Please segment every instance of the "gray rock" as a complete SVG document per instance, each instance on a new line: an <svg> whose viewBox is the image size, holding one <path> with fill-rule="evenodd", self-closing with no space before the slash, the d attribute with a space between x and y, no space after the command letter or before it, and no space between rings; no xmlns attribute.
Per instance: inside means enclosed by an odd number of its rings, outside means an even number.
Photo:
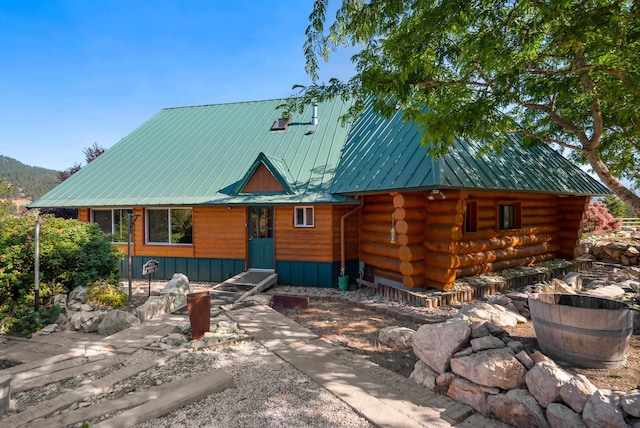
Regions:
<svg viewBox="0 0 640 428"><path fill-rule="evenodd" d="M510 292L505 295L514 301L516 301L527 302L528 300L529 294L521 292Z"/></svg>
<svg viewBox="0 0 640 428"><path fill-rule="evenodd" d="M55 331L57 329L58 325L59 324L48 324L36 333L36 334L41 335L48 335Z"/></svg>
<svg viewBox="0 0 640 428"><path fill-rule="evenodd" d="M81 304L79 310L82 311L86 312L93 311L94 309L91 305L85 304Z"/></svg>
<svg viewBox="0 0 640 428"><path fill-rule="evenodd" d="M527 352L523 350L516 354L516 357L527 370L529 370L533 367L535 363L532 359L527 353Z"/></svg>
<svg viewBox="0 0 640 428"><path fill-rule="evenodd" d="M68 297L67 304L70 305L74 303L85 303L87 299L87 296L89 288L84 286L77 286L70 292Z"/></svg>
<svg viewBox="0 0 640 428"><path fill-rule="evenodd" d="M570 272L562 279L566 284L572 288L577 291L581 291L583 282L582 280L582 276L577 272Z"/></svg>
<svg viewBox="0 0 640 428"><path fill-rule="evenodd" d="M528 302L526 303L518 300L514 300L511 305L516 309L519 314L526 318L530 318L530 312L527 306Z"/></svg>
<svg viewBox="0 0 640 428"><path fill-rule="evenodd" d="M622 409L620 405L620 400L614 392L607 389L596 391L587 402L582 413L583 421L588 428L599 428L603 427L612 428L627 428Z"/></svg>
<svg viewBox="0 0 640 428"><path fill-rule="evenodd" d="M626 256L631 258L632 257L636 257L640 256L640 252L636 247L630 246L626 249L625 254Z"/></svg>
<svg viewBox="0 0 640 428"><path fill-rule="evenodd" d="M467 321L463 320L454 321L437 324L427 324L420 327L413 336L413 349L415 354L433 370L439 373L443 373L449 370L451 358L453 354L467 346L471 332Z"/></svg>
<svg viewBox="0 0 640 428"><path fill-rule="evenodd" d="M524 350L524 348L523 344L519 341L513 340L509 340L506 344L509 349L515 354L517 355L518 354Z"/></svg>
<svg viewBox="0 0 640 428"><path fill-rule="evenodd" d="M449 397L457 401L468 405L478 412L484 413L488 413L490 409L487 402L488 393L482 389L482 387L466 379L456 376L455 376L451 382L447 394Z"/></svg>
<svg viewBox="0 0 640 428"><path fill-rule="evenodd" d="M456 352L453 356L453 358L458 358L468 356L473 354L474 352L472 348L472 347L469 346L460 351Z"/></svg>
<svg viewBox="0 0 640 428"><path fill-rule="evenodd" d="M608 285L603 287L586 291L583 293L592 296L604 298L614 299L621 296L625 293L623 289L617 285Z"/></svg>
<svg viewBox="0 0 640 428"><path fill-rule="evenodd" d="M188 342L187 338L183 335L179 333L172 333L162 339L162 343L164 343L170 346L175 347L179 347L184 344Z"/></svg>
<svg viewBox="0 0 640 428"><path fill-rule="evenodd" d="M474 352L478 352L489 349L496 349L503 348L505 345L503 341L495 337L491 336L486 336L478 338L471 339L470 344L471 342L471 347Z"/></svg>
<svg viewBox="0 0 640 428"><path fill-rule="evenodd" d="M472 338L477 338L491 335L493 336L500 337L505 336L506 332L503 328L489 322L485 320L480 320L478 321L473 321L470 325Z"/></svg>
<svg viewBox="0 0 640 428"><path fill-rule="evenodd" d="M477 352L467 357L455 358L451 360L451 369L454 373L471 381L477 384L490 387L497 387L508 390L520 387L525 384L525 379L526 369L515 357L512 352L505 348Z"/></svg>
<svg viewBox="0 0 640 428"><path fill-rule="evenodd" d="M513 389L504 394L490 395L486 398L489 406L490 412L500 420L519 428L545 428L549 427L542 409L533 396L523 389Z"/></svg>
<svg viewBox="0 0 640 428"><path fill-rule="evenodd" d="M435 392L438 394L443 394L447 392L451 383L456 376L450 372L446 372L439 375L436 379Z"/></svg>
<svg viewBox="0 0 640 428"><path fill-rule="evenodd" d="M137 308L136 311L137 317L143 322L152 319L156 315L163 314L169 312L173 310L173 306L172 304L173 300L170 295L166 294L159 296L153 296L149 297L145 303Z"/></svg>
<svg viewBox="0 0 640 428"><path fill-rule="evenodd" d="M630 415L636 417L640 417L640 389L636 389L629 391L622 397L621 402L621 406L624 411Z"/></svg>
<svg viewBox="0 0 640 428"><path fill-rule="evenodd" d="M561 387L559 392L562 400L577 413L581 413L583 410L586 403L597 389L591 382L590 380L583 375L575 375Z"/></svg>
<svg viewBox="0 0 640 428"><path fill-rule="evenodd" d="M389 326L380 330L378 340L383 344L391 348L406 348L412 346L412 338L415 332L415 330L409 328L396 326Z"/></svg>
<svg viewBox="0 0 640 428"><path fill-rule="evenodd" d="M469 317L472 321L481 320L488 321L500 327L513 327L520 323L528 321L520 315L507 310L503 307L499 305L494 305L482 302L465 305L459 312Z"/></svg>
<svg viewBox="0 0 640 428"><path fill-rule="evenodd" d="M167 284L160 292L160 294L188 294L190 291L189 280L187 276L181 273L174 273L171 280Z"/></svg>
<svg viewBox="0 0 640 428"><path fill-rule="evenodd" d="M575 412L569 408L559 403L551 403L546 409L546 418L551 428L583 428L585 425L582 420L581 415Z"/></svg>
<svg viewBox="0 0 640 428"><path fill-rule="evenodd" d="M541 406L546 408L549 404L560 400L560 388L571 379L571 375L566 372L552 363L543 361L534 365L532 369L528 371L525 377L527 387L530 393L534 396Z"/></svg>
<svg viewBox="0 0 640 428"><path fill-rule="evenodd" d="M110 335L128 328L134 325L140 324L140 319L128 312L120 310L110 310L100 323L97 330L99 334Z"/></svg>
<svg viewBox="0 0 640 428"><path fill-rule="evenodd" d="M66 294L62 293L56 293L51 295L46 298L46 306L47 306L57 305L64 309L67 305L68 296Z"/></svg>
<svg viewBox="0 0 640 428"><path fill-rule="evenodd" d="M107 313L106 311L84 311L75 313L70 319L69 324L72 330L80 330L86 332L86 333L97 332L100 323Z"/></svg>
<svg viewBox="0 0 640 428"><path fill-rule="evenodd" d="M430 390L435 390L436 380L439 374L434 371L422 360L418 360L415 365L413 371L410 376L410 379L419 384Z"/></svg>

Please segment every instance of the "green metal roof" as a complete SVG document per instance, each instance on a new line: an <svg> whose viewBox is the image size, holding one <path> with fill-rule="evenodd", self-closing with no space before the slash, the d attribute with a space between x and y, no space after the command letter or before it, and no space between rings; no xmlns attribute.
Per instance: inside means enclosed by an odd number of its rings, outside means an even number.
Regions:
<svg viewBox="0 0 640 428"><path fill-rule="evenodd" d="M570 162L548 145L542 144L526 149L516 137L499 153L493 152L481 154L481 144L476 141L457 141L451 151L443 157L435 160L427 155L427 147L420 145L422 134L417 124L403 122L401 109L390 119L386 120L374 114L369 103L366 110L353 126L346 144L330 191L340 194L357 195L384 191L419 190L442 188L502 190L507 191L544 192L559 194L583 195L601 195L611 193L607 188Z"/></svg>
<svg viewBox="0 0 640 428"><path fill-rule="evenodd" d="M286 101L281 99L272 100L164 109L92 162L73 175L41 198L31 203L29 207L68 207L176 205L227 204L354 203L352 198L329 193L329 189L349 128L340 125L339 117L345 114L350 104L339 99L318 104L319 125L309 128L313 108L309 105L302 114L293 114L286 131L270 131L278 115L277 106ZM238 193L261 161L265 165L288 192L278 194Z"/></svg>
<svg viewBox="0 0 640 428"><path fill-rule="evenodd" d="M610 193L606 188L545 144L525 149L516 138L500 153L480 154L481 145L474 141L457 141L450 153L437 161L427 156L427 149L420 144L421 133L417 125L403 122L400 110L388 121L375 115L370 104L353 126L342 126L340 120L351 104L339 99L318 104L319 125L309 126L313 107L309 106L302 114L293 114L286 131L270 131L278 115L276 108L286 100L273 100L164 109L96 159L39 199L31 203L30 207L106 207L198 205L342 203L357 203L350 195L392 191L447 188L485 189L566 194L602 195ZM242 189L262 163L284 188L284 192L260 193L241 193Z"/></svg>

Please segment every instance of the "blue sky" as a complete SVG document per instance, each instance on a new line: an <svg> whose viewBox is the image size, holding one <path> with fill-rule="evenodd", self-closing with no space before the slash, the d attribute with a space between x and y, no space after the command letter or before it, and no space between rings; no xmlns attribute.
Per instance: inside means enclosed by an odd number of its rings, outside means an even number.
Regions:
<svg viewBox="0 0 640 428"><path fill-rule="evenodd" d="M304 71L304 58L302 49L313 0L250 1L204 0L1 0L0 5L0 153L30 165L62 170L84 161L83 149L95 143L108 149L164 107L195 105L278 98L291 95L293 84L309 84L310 80ZM331 77L348 78L353 72L349 50L338 53L320 67L320 81Z"/></svg>

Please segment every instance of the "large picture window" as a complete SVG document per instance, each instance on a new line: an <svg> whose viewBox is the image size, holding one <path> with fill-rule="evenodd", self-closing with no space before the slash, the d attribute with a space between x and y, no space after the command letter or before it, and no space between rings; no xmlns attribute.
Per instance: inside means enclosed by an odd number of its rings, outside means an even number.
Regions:
<svg viewBox="0 0 640 428"><path fill-rule="evenodd" d="M128 214L132 213L132 209L96 209L92 211L92 222L98 225L102 231L113 236L113 242L118 242L122 243L128 241Z"/></svg>
<svg viewBox="0 0 640 428"><path fill-rule="evenodd" d="M314 208L309 206L302 206L300 207L295 207L294 211L295 213L294 223L295 227L314 227Z"/></svg>
<svg viewBox="0 0 640 428"><path fill-rule="evenodd" d="M191 209L178 208L174 209L157 209L147 209L147 243L178 244L192 244L192 213Z"/></svg>

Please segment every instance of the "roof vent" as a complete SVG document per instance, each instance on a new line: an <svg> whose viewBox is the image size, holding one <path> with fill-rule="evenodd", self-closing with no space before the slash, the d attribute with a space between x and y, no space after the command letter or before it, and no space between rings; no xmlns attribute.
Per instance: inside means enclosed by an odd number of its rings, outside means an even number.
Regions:
<svg viewBox="0 0 640 428"><path fill-rule="evenodd" d="M318 124L318 117L317 106L318 106L317 102L314 102L312 105L313 108L312 113L312 117L310 123L311 126L317 126Z"/></svg>

